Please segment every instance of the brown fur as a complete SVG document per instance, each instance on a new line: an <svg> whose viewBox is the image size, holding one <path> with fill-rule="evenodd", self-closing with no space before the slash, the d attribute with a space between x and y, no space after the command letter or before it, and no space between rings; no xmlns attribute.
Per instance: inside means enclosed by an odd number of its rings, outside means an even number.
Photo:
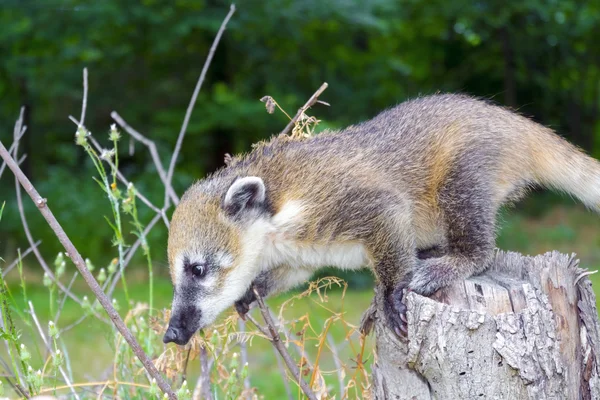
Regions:
<svg viewBox="0 0 600 400"><path fill-rule="evenodd" d="M550 186L574 194L591 207L600 206L600 164L584 154L548 129L511 111L463 95L437 95L413 100L383 112L373 119L337 132L326 132L311 138L294 139L280 136L258 144L250 153L233 158L225 168L191 187L184 196L174 215L169 238L169 257L172 266L174 256L196 246L198 251L226 249L237 258L243 246L242 239L249 220L272 217L291 201L301 202L303 208L302 216L285 234L300 248L359 243L367 249L370 265L390 300L389 318L396 327L401 324L393 314L401 311L401 292L407 286L421 294L429 294L455 280L482 271L493 250L496 212L502 204L519 199L532 185ZM266 198L260 209L233 217L223 212L223 199L233 182L242 177L259 177L264 183ZM418 250L432 248L443 250L435 257L417 260ZM221 272L225 275L237 272L235 267ZM284 274L275 267L273 279Z"/></svg>

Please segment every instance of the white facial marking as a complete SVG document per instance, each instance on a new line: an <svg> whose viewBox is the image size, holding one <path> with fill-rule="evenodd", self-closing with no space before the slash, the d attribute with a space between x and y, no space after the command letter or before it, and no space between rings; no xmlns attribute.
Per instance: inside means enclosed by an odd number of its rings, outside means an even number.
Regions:
<svg viewBox="0 0 600 400"><path fill-rule="evenodd" d="M202 327L211 324L218 316L222 312L243 296L251 283L262 270L259 258L268 236L273 230L272 225L266 217L260 217L249 226L241 239L242 243L242 247L241 256L230 266L236 270L228 273L222 288L217 294L210 297L202 299L201 304L198 305L202 311Z"/></svg>
<svg viewBox="0 0 600 400"><path fill-rule="evenodd" d="M216 253L216 256L215 261L217 265L223 268L228 268L232 266L234 261L233 256L230 254L223 251L221 251Z"/></svg>
<svg viewBox="0 0 600 400"><path fill-rule="evenodd" d="M190 263L197 263L202 264L206 262L206 258L204 254L179 254L175 259L175 264L174 268L175 274L175 284L177 285L181 284L182 280L185 279L184 270L184 259L187 258Z"/></svg>

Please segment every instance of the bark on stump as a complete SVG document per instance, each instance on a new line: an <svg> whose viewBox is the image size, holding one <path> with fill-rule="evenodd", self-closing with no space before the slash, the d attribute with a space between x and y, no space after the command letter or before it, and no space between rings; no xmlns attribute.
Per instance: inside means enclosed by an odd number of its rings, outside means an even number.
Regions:
<svg viewBox="0 0 600 400"><path fill-rule="evenodd" d="M386 328L384 318L374 316L377 356L373 368L373 395L377 399L600 399L600 333L594 294L586 272L578 267L575 257L553 252L534 257L513 253L497 252L488 272L459 283L428 298L411 293L406 296L408 327L407 341L401 341ZM376 309L383 310L379 298Z"/></svg>

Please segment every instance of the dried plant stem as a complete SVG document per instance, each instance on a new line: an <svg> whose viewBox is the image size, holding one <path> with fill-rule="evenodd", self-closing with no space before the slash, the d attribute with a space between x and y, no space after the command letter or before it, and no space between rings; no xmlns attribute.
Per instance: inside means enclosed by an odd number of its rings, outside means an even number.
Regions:
<svg viewBox="0 0 600 400"><path fill-rule="evenodd" d="M158 152L155 142L147 138L133 128L114 110L111 114L111 118L130 135L147 147L157 170L159 176L162 182L165 186L165 189L170 199L176 204L178 203L179 199L171 185L168 182L166 173Z"/></svg>
<svg viewBox="0 0 600 400"><path fill-rule="evenodd" d="M192 398L197 399L212 400L213 396L211 391L210 378L210 374L212 363L209 359L208 354L206 347L202 346L200 350L199 358L201 370L197 380L196 384Z"/></svg>
<svg viewBox="0 0 600 400"><path fill-rule="evenodd" d="M279 356L276 348L272 347L274 354L275 352L275 357L277 361L278 368L282 377L282 381L283 379L284 386L288 399L293 400L294 400L294 396L293 396L289 385L288 378L286 373L285 368L281 361L281 357Z"/></svg>
<svg viewBox="0 0 600 400"><path fill-rule="evenodd" d="M115 326L123 336L135 354L151 376L156 380L157 384L163 392L167 394L169 398L175 400L176 396L168 384L163 378L150 359L146 355L113 306L108 298L103 292L100 286L86 266L84 260L64 231L54 216L47 204L46 199L42 198L35 188L10 155L4 145L0 141L0 156L6 163L36 205L43 216L46 220L65 249L67 254L74 263L88 285L94 293L100 303L106 311Z"/></svg>
<svg viewBox="0 0 600 400"><path fill-rule="evenodd" d="M156 213L160 214L166 227L169 228L169 222L164 211L160 209L156 206L136 189L134 194L145 204ZM116 171L116 174L120 181L124 183L125 185L129 185L131 182L125 178L125 176L117 169L113 162L109 159L105 160L109 165L111 169ZM102 152L102 148L94 137L90 135L89 139L98 152ZM75 119L73 122L77 123Z"/></svg>
<svg viewBox="0 0 600 400"><path fill-rule="evenodd" d="M247 343L244 341L240 341L239 344L240 348L241 364L244 367L248 361L248 354ZM241 317L238 321L238 332L243 335L246 331L246 323ZM251 388L250 378L249 375L244 378L243 385L245 390L249 391ZM250 396L248 395L245 397L250 398Z"/></svg>
<svg viewBox="0 0 600 400"><path fill-rule="evenodd" d="M2 271L2 275L3 277L7 275L18 263L22 261L24 257L25 257L33 251L33 247L37 247L40 243L41 245L41 240L36 241L33 246L31 246L11 263L11 264L4 269Z"/></svg>
<svg viewBox="0 0 600 400"><path fill-rule="evenodd" d="M49 353L51 357L55 357L55 353L52 348L51 344L46 337L35 312L33 305L30 300L28 303L32 318L37 328L41 338ZM59 365L59 370L67 386L68 386L75 398L79 400L79 397L63 368Z"/></svg>
<svg viewBox="0 0 600 400"><path fill-rule="evenodd" d="M262 333L269 337L273 345L281 355L287 367L297 381L300 387L308 399L314 400L318 399L304 379L302 379L300 371L298 367L285 347L284 343L282 342L276 327L269 311L262 298L256 289L253 289L256 297L258 305L264 320L267 325L268 331L258 325L257 326Z"/></svg>
<svg viewBox="0 0 600 400"><path fill-rule="evenodd" d="M295 125L303 114L312 106L318 101L318 97L327 89L328 85L325 81L319 88L299 110L296 114L282 131L281 134L288 135L292 130Z"/></svg>
<svg viewBox="0 0 600 400"><path fill-rule="evenodd" d="M338 377L339 387L340 393L339 391L340 398L345 398L345 389L343 371L343 366L338 353L337 348L335 341L329 332L328 332L326 336L328 344L333 356L333 360L335 364L336 368L337 377Z"/></svg>
<svg viewBox="0 0 600 400"><path fill-rule="evenodd" d="M88 89L88 72L87 68L83 68L83 97L81 113L80 122L81 126L83 126L85 121L86 111L87 107Z"/></svg>
<svg viewBox="0 0 600 400"><path fill-rule="evenodd" d="M120 270L115 273L111 283L107 292L108 296L111 296L115 289L120 279L120 275L127 266L133 257L135 253L141 244L143 237L147 237L148 234L161 217L161 214L156 214L152 220L146 226L143 232L143 236L137 239L127 252L127 253L123 262L123 266Z"/></svg>

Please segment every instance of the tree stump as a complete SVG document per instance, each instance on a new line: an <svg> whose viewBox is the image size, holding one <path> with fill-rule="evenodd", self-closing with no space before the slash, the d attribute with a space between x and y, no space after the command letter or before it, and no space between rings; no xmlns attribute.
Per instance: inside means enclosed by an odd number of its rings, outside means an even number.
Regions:
<svg viewBox="0 0 600 400"><path fill-rule="evenodd" d="M553 252L533 257L498 251L487 272L458 283L428 298L412 293L406 295L408 330L407 340L400 340L386 327L384 318L374 317L377 353L373 369L373 394L376 399L591 399L600 399L600 338L595 296L586 272L578 267L579 262L575 257ZM382 310L380 298L376 309Z"/></svg>

